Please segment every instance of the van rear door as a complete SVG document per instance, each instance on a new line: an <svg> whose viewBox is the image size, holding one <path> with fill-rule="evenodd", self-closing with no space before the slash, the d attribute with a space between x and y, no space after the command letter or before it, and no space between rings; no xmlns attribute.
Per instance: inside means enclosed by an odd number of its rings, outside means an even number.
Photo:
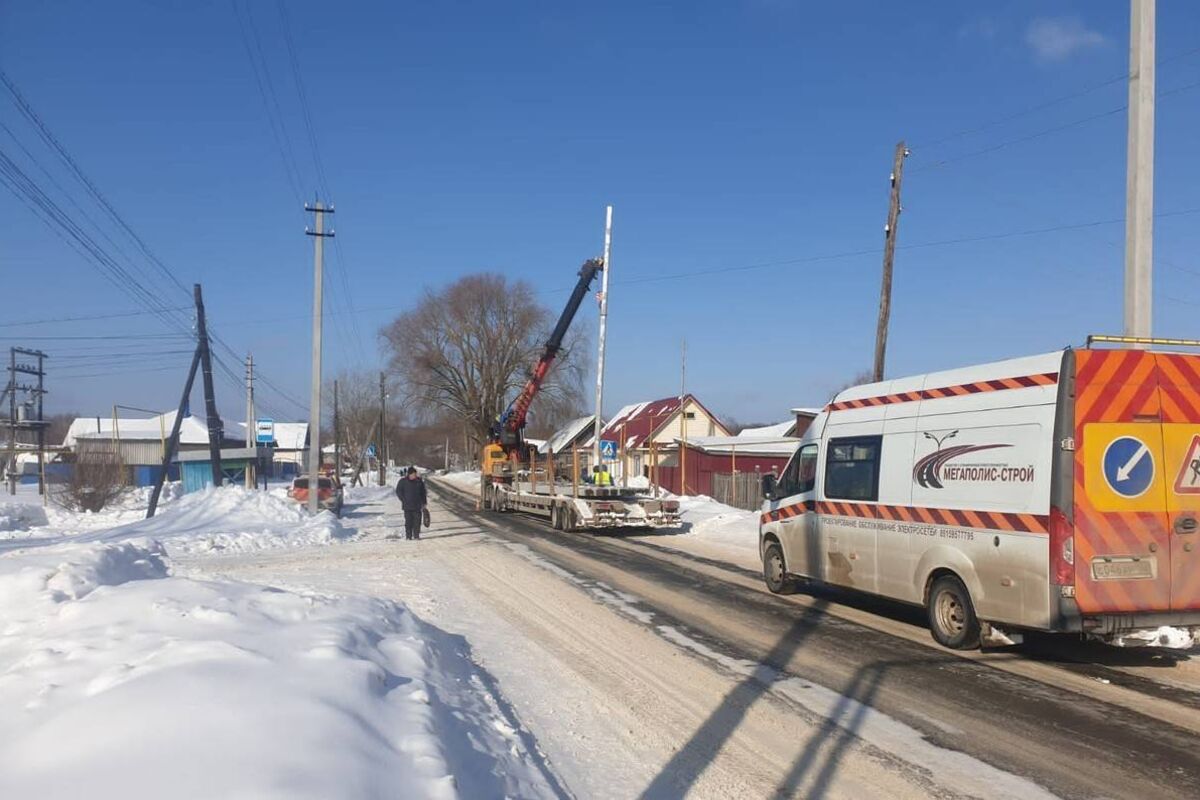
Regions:
<svg viewBox="0 0 1200 800"><path fill-rule="evenodd" d="M1160 393L1158 355L1139 350L1083 350L1076 352L1074 539L1076 600L1082 613L1169 611L1172 607L1173 550L1168 495L1174 464L1167 461L1164 445L1164 396L1176 416L1172 392Z"/></svg>
<svg viewBox="0 0 1200 800"><path fill-rule="evenodd" d="M1155 355L1158 387L1161 405L1164 448L1164 483L1170 545L1171 589L1171 609L1177 611L1200 609L1200 506L1200 356L1162 353Z"/></svg>

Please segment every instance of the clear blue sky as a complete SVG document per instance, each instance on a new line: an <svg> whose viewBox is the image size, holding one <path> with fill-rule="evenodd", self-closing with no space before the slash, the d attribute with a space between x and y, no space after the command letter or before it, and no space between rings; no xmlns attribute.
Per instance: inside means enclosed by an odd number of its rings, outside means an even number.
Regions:
<svg viewBox="0 0 1200 800"><path fill-rule="evenodd" d="M426 288L484 268L534 281L556 313L580 263L600 250L604 204L616 206L607 407L679 391L679 340L688 338L688 385L713 409L749 421L782 419L791 406L815 404L871 362L890 161L897 139L910 142L887 371L898 375L1053 349L1121 328L1122 224L929 247L911 245L1118 219L1124 212L1125 113L1126 85L1117 79L1127 67L1127 3L1055 2L804 3L797 0L729 0L724 2L288 3L289 15L345 259L331 258L332 311L357 308L357 334L345 313L330 320L326 368L378 365L376 331ZM305 197L319 186L275 2L232 2L8 3L0 6L0 65L112 204L185 284L202 281L215 328L294 398L307 400L312 246L247 53L261 46ZM6 190L0 190L4 226L2 323L138 309ZM22 340L60 354L51 371L52 408L102 414L113 402L155 408L173 406L185 365L172 340L142 345L160 355L86 364L109 341ZM1155 334L1200 337L1197 214L1160 218L1156 225ZM1156 200L1159 213L1200 208L1200 87L1162 97L1158 114ZM1159 93L1200 82L1199 46L1200 7L1186 0L1159 2ZM112 335L166 330L152 319L133 317L84 323L2 326L0 337ZM100 219L4 95L0 119L94 218ZM2 129L0 147L51 193L57 190ZM237 418L244 400L229 383L219 383L222 410ZM666 280L652 278L782 261L791 263ZM283 417L302 413L268 391L263 399ZM832 260L801 260L863 250L869 253ZM183 305L182 291L154 287Z"/></svg>

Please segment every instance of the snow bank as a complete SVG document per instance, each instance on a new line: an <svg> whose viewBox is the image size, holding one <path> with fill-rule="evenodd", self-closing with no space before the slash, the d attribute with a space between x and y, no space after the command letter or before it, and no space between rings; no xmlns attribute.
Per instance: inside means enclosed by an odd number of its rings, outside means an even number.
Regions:
<svg viewBox="0 0 1200 800"><path fill-rule="evenodd" d="M757 554L758 542L758 512L744 510L722 504L707 496L678 496L681 518L688 527L689 536L740 550L750 550Z"/></svg>
<svg viewBox="0 0 1200 800"><path fill-rule="evenodd" d="M18 531L26 531L31 528L48 525L47 511L44 507L28 503L6 502L0 504L0 534Z"/></svg>
<svg viewBox="0 0 1200 800"><path fill-rule="evenodd" d="M450 472L438 477L438 480L448 483L461 490L465 490L477 495L479 493L481 474L479 471L463 471L461 472Z"/></svg>
<svg viewBox="0 0 1200 800"><path fill-rule="evenodd" d="M235 486L224 486L186 495L153 518L114 527L81 537L85 540L116 541L146 537L157 539L172 553L241 552L268 548L326 544L350 536L354 530L345 528L331 512L323 511L312 517L299 503L288 498Z"/></svg>
<svg viewBox="0 0 1200 800"><path fill-rule="evenodd" d="M132 493L119 503L96 514L68 512L50 507L45 510L46 524L34 525L0 534L0 539L20 540L10 542L0 550L35 544L54 544L60 541L89 542L114 542L149 538L159 540L171 553L240 552L267 548L325 544L345 538L354 533L327 511L311 517L299 504L285 496L231 486L184 495L162 506L154 519L144 519L146 502Z"/></svg>
<svg viewBox="0 0 1200 800"><path fill-rule="evenodd" d="M380 600L304 595L240 583L171 577L168 557L155 541L65 544L0 557L0 798L195 798L554 797L564 793L486 676L472 664L464 641L420 622L402 605Z"/></svg>

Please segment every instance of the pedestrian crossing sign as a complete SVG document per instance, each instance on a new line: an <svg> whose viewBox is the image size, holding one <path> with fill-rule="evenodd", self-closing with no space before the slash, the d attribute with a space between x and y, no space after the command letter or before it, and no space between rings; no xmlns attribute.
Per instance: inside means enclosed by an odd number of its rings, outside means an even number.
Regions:
<svg viewBox="0 0 1200 800"><path fill-rule="evenodd" d="M600 454L603 459L609 461L615 461L617 456L617 442L613 440L600 440Z"/></svg>
<svg viewBox="0 0 1200 800"><path fill-rule="evenodd" d="M1178 494L1200 494L1200 434L1194 434L1181 463L1174 485L1174 492Z"/></svg>

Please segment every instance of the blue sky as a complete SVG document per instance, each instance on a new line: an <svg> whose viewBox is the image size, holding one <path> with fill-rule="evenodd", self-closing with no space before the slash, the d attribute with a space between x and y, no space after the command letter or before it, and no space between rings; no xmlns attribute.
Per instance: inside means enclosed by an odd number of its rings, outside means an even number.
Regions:
<svg viewBox="0 0 1200 800"><path fill-rule="evenodd" d="M747 421L780 419L791 406L817 404L871 362L890 161L897 139L909 142L887 372L900 375L1053 349L1121 328L1122 223L926 247L918 245L1111 220L1124 216L1126 84L1128 11L1125 3L1057 2L800 3L781 0L676 3L288 3L288 15L336 218L340 252L332 252L326 372L379 364L376 331L424 290L477 270L496 270L535 282L556 314L581 262L600 250L605 203L615 205L607 406L678 392L680 340L688 338L688 385L713 409ZM236 351L251 351L269 379L297 401L307 399L312 250L293 183L309 198L319 185L276 3L236 2L11 3L0 6L0 65L125 220L186 285L202 281L214 326ZM103 414L114 403L157 408L173 406L186 362L177 340L145 340L154 356L92 360L108 344L131 351L128 340L37 340L33 335L116 336L167 331L146 316L53 325L17 325L12 322L138 310L5 189L3 344L29 343L55 353L51 407ZM1200 158L1197 154L1200 7L1184 0L1158 3L1159 100L1155 202L1161 214L1200 208ZM1155 334L1194 337L1200 300L1195 213L1156 220ZM99 220L6 95L0 105L0 148L53 194L41 165ZM248 54L260 48L296 166L291 180ZM237 418L244 402L231 383L217 384L222 410ZM261 398L281 417L303 414L269 388ZM160 280L153 290L182 306L184 293ZM595 305L581 314L594 327Z"/></svg>

